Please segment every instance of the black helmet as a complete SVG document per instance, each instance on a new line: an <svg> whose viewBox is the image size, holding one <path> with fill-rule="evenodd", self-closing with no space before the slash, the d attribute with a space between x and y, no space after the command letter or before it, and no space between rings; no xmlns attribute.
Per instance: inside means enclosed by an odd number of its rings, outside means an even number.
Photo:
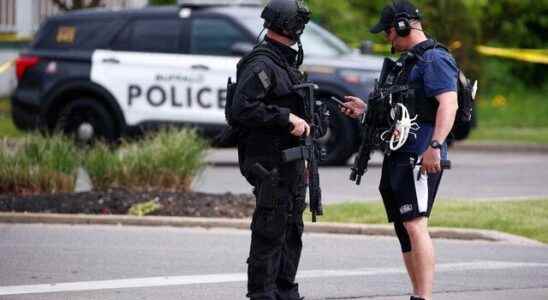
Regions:
<svg viewBox="0 0 548 300"><path fill-rule="evenodd" d="M302 0L270 0L262 12L261 17L265 20L264 27L286 36L294 40L298 40L310 18L310 12L309 10Z"/></svg>

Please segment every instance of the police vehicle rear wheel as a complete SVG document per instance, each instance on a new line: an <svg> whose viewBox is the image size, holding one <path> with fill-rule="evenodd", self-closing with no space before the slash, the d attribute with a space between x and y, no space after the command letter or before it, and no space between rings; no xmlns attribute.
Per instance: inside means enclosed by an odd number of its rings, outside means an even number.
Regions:
<svg viewBox="0 0 548 300"><path fill-rule="evenodd" d="M101 139L107 142L115 142L119 137L114 119L107 109L95 99L85 98L75 100L70 102L61 113L56 124L56 129L67 135L72 136L78 141L87 143L99 139Z"/></svg>
<svg viewBox="0 0 548 300"><path fill-rule="evenodd" d="M326 149L327 153L326 160L322 162L322 165L344 165L353 153L354 145L354 133L351 121L348 117L344 116L336 106L327 101L324 101L330 114L329 121L329 128L325 136L320 139L320 143L322 143Z"/></svg>

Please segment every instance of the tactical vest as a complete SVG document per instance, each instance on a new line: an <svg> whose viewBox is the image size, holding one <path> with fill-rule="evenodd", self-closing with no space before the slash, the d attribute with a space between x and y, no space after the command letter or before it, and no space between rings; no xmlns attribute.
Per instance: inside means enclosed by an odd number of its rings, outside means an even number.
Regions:
<svg viewBox="0 0 548 300"><path fill-rule="evenodd" d="M304 82L305 78L296 66L291 65L286 62L286 59L263 43L254 47L252 52L245 56L238 62L237 67L236 82L232 82L230 77L227 86L227 100L225 108L225 116L229 125L235 125L231 115L231 109L238 79L245 68L245 66L255 60L265 60L267 59L283 70L290 80L284 80L284 74L278 74L273 78L274 82L263 82L263 85L272 84L272 88L265 98L265 104L273 104L282 107L291 109L292 112L296 112L300 114L302 110L302 101L295 102L294 97L287 97L292 94L297 94L304 99L304 95L302 91L296 92L292 90L292 86ZM253 70L255 72L259 74L260 70Z"/></svg>
<svg viewBox="0 0 548 300"><path fill-rule="evenodd" d="M436 115L439 104L435 97L426 97L421 91L422 83L418 82L411 82L410 79L411 72L419 60L423 60L424 53L428 50L436 48L440 48L449 51L446 47L434 40L430 39L417 45L408 52L402 55L393 65L390 72L381 79L381 87L388 90L399 90L400 92L396 96L396 101L400 102L406 106L411 116L418 115L418 121L422 123L435 123Z"/></svg>
<svg viewBox="0 0 548 300"><path fill-rule="evenodd" d="M259 162L268 170L281 164L281 151L294 146L298 145L298 139L289 134L289 128L255 128L251 130L233 120L230 109L233 104L237 82L229 82L227 89L227 104L225 110L227 121L232 127L238 128L237 146L241 172L252 185L255 183L253 178L248 174L248 170L254 163ZM296 66L288 64L285 57L278 53L267 44L261 43L249 54L243 57L237 65L237 81L243 75L242 73L252 61L261 61L271 67L274 74L271 78L259 78L265 88L269 85L266 95L262 101L266 104L287 108L293 113L302 117L304 113L304 92L292 90L293 86L304 82L304 77ZM263 70L259 69L249 71L259 74Z"/></svg>
<svg viewBox="0 0 548 300"><path fill-rule="evenodd" d="M403 103L407 106L411 116L418 114L418 122L434 123L439 104L435 97L426 97L422 94L420 94L422 83L408 81L413 68L419 60L424 60L423 55L428 50L438 48L448 52L450 51L443 45L432 39L429 39L417 45L397 61L390 66L391 70L383 79L381 74L381 87L403 90L401 97ZM472 126L472 115L477 87L477 81L472 82L459 68L457 78L457 94L458 108L456 113L455 120L451 134L455 136L455 132L469 132Z"/></svg>

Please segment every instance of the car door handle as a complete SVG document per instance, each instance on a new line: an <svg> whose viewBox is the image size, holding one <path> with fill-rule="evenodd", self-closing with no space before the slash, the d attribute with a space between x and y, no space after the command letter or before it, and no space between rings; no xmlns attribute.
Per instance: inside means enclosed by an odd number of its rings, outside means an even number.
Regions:
<svg viewBox="0 0 548 300"><path fill-rule="evenodd" d="M117 64L121 63L120 62L117 58L110 57L112 58L104 58L103 57L102 62L106 63Z"/></svg>
<svg viewBox="0 0 548 300"><path fill-rule="evenodd" d="M196 70L209 70L210 68L208 66L199 64L200 65L193 65L192 64L191 69Z"/></svg>

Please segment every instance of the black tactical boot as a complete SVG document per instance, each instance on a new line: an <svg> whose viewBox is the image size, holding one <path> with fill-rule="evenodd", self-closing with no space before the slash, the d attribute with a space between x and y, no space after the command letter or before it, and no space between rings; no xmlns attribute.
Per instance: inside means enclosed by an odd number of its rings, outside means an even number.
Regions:
<svg viewBox="0 0 548 300"><path fill-rule="evenodd" d="M252 300L278 300L277 295L275 291L271 291L267 292L263 292L253 293L254 294L248 293L246 296Z"/></svg>
<svg viewBox="0 0 548 300"><path fill-rule="evenodd" d="M305 298L300 296L298 289L298 284L291 284L290 287L286 286L284 290L280 287L278 287L278 290L276 296L277 296L277 300L302 300Z"/></svg>

